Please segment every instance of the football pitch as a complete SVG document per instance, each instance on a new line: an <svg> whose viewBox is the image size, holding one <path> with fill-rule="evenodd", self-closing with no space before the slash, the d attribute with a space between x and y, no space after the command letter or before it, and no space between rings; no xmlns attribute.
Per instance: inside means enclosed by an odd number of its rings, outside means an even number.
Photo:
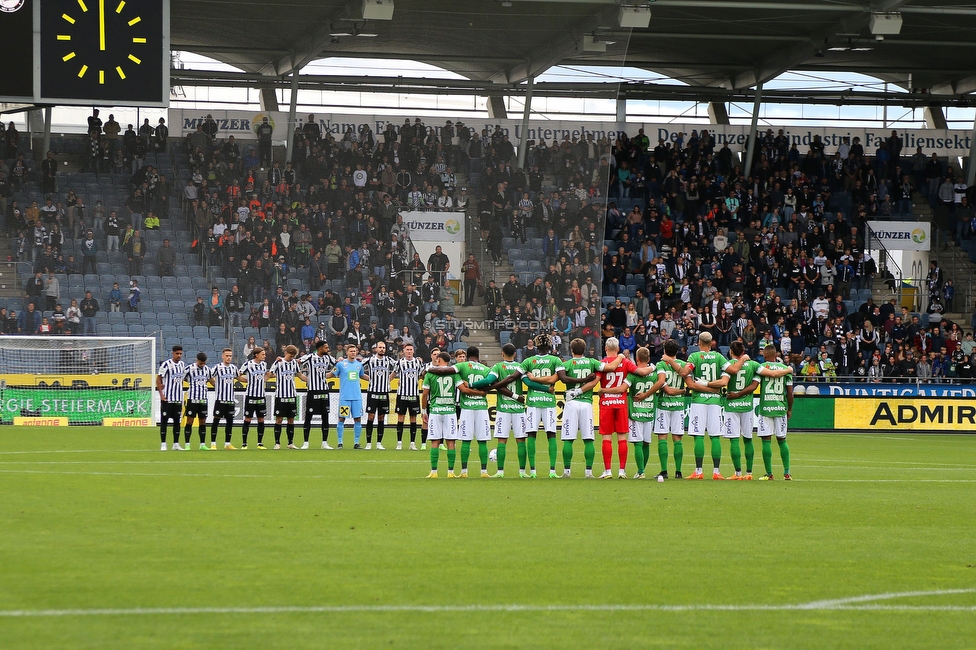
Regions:
<svg viewBox="0 0 976 650"><path fill-rule="evenodd" d="M20 648L627 647L694 648L961 648L976 645L976 455L972 436L790 434L794 481L786 484L774 444L774 482L583 480L582 445L577 443L573 479L519 479L513 452L505 479L477 479L477 453L472 454L473 479L427 480L429 453L401 451L160 451L156 432L85 428L45 429L2 427L0 436L0 648ZM654 444L648 474L658 472ZM724 473L731 472L725 444ZM540 469L548 463L540 444Z"/></svg>

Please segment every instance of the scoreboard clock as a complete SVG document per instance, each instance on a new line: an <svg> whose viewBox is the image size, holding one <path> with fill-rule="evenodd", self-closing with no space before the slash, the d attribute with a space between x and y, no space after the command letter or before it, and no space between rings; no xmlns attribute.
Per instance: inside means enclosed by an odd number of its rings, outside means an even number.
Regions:
<svg viewBox="0 0 976 650"><path fill-rule="evenodd" d="M0 33L2 37L3 71L0 75L0 102L70 105L167 106L169 101L170 48L169 27L170 0L0 0Z"/></svg>

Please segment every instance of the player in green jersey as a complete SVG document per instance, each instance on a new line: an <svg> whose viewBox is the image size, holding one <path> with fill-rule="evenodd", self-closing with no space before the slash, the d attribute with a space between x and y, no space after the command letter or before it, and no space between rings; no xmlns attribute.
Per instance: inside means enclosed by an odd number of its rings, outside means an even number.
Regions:
<svg viewBox="0 0 976 650"><path fill-rule="evenodd" d="M586 342L579 337L571 341L570 348L573 356L564 363L566 374L574 378L584 379L592 376L591 381L578 388L566 390L561 437L563 444L564 478L570 478L574 442L578 435L584 440L585 478L593 478L592 468L595 457L595 433L593 419L593 390L599 383L599 379L594 373L615 370L623 360L624 356L620 355L613 361L608 363L582 356L586 350Z"/></svg>
<svg viewBox="0 0 976 650"><path fill-rule="evenodd" d="M487 392L474 389L469 384L485 379L491 370L480 362L480 352L477 347L469 346L466 352L467 361L455 364L460 379L459 388L461 394L459 402L461 411L459 422L461 447L461 478L468 478L467 466L470 453L472 440L477 441L481 466L481 478L488 478L487 466L488 460L488 445L491 435L488 411Z"/></svg>
<svg viewBox="0 0 976 650"><path fill-rule="evenodd" d="M535 478L536 439L540 420L547 435L550 466L549 478L559 478L555 470L557 459L556 426L556 401L553 393L534 390L530 387L526 397L526 407L527 453L530 477ZM539 353L523 361L518 372L497 386L504 386L509 382L526 376L541 384L553 384L557 381L561 381L568 386L588 383L593 377L581 378L570 377L566 372L562 360L550 353L552 348L551 337L546 334L540 334L534 340Z"/></svg>
<svg viewBox="0 0 976 650"><path fill-rule="evenodd" d="M653 396L665 383L665 378L655 374L644 377L630 372L624 380L628 390L628 398L629 440L634 446L637 472L633 478L644 479L651 439L653 434L655 415L655 407ZM636 351L637 369L649 367L650 351L645 346Z"/></svg>
<svg viewBox="0 0 976 650"><path fill-rule="evenodd" d="M702 332L699 336L699 350L690 354L688 358L688 364L682 372L686 385L692 392L688 434L695 438L696 471L689 479L701 480L703 476L704 446L704 435L708 435L711 445L711 454L713 462L713 480L724 480L720 468L722 451L721 444L723 411L722 407L721 388L727 384L728 378L722 375L727 370L734 374L739 371L744 360L740 359L733 364L720 353L712 350L713 340L710 332Z"/></svg>
<svg viewBox="0 0 976 650"><path fill-rule="evenodd" d="M766 370L782 370L788 367L778 362L776 348L770 344L762 350L765 361L762 365L760 387L759 420L758 434L762 441L762 454L766 474L759 480L773 480L771 437L776 436L784 469L784 480L792 480L790 469L790 452L787 442L787 423L792 414L793 400L792 376L767 376Z"/></svg>
<svg viewBox="0 0 976 650"><path fill-rule="evenodd" d="M496 453L498 470L492 478L503 478L509 434L513 434L516 440L521 474L525 474L526 456L525 406L522 394L522 382L513 382L512 398L500 394L497 399L496 410L495 436L497 443ZM498 381L507 379L520 369L520 365L515 361L516 349L513 344L507 343L502 348L503 361L496 364L491 368L484 382L474 384L479 387L485 383L493 384Z"/></svg>
<svg viewBox="0 0 976 650"><path fill-rule="evenodd" d="M743 364L739 372L729 376L724 408L724 436L730 440L730 449L735 472L731 480L752 480L754 457L753 430L754 424L753 395L759 383L758 377L767 377L771 378L782 377L792 374L792 369L785 365L781 370L763 366L751 359ZM744 357L744 344L740 341L734 341L730 347L730 353L736 360ZM746 473L742 475L739 442L740 435L743 439L746 462Z"/></svg>
<svg viewBox="0 0 976 650"><path fill-rule="evenodd" d="M668 434L672 437L676 479L682 479L683 444L684 424L686 405L684 379L680 374L683 364L676 359L679 349L677 342L672 339L665 342L662 360L656 366L658 381L664 381L657 394L656 403L655 434L658 438L658 451L661 464L661 471L658 476L668 479Z"/></svg>
<svg viewBox="0 0 976 650"><path fill-rule="evenodd" d="M455 396L457 388L457 375L445 375L428 372L424 378L421 400L424 422L428 429L428 439L431 445L430 453L431 471L426 478L438 478L437 470L439 455L439 448L441 441L445 441L447 446L448 478L456 478L453 472L456 458L456 442L458 435L455 408ZM450 363L450 354L441 351L433 360L434 367L443 368Z"/></svg>

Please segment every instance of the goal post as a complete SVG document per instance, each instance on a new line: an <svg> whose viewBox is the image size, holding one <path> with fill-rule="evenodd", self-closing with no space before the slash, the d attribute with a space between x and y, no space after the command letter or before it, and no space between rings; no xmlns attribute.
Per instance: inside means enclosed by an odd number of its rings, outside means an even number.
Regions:
<svg viewBox="0 0 976 650"><path fill-rule="evenodd" d="M157 340L151 337L19 336L0 336L0 423L5 424L46 424L144 426L155 425L158 408L154 404L154 382Z"/></svg>

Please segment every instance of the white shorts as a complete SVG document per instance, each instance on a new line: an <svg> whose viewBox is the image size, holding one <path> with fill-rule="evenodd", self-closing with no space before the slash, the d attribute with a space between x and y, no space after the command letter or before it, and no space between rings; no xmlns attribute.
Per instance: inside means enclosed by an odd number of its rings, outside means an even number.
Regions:
<svg viewBox="0 0 976 650"><path fill-rule="evenodd" d="M665 435L670 434L674 436L680 436L684 435L684 426L685 410L668 411L658 408L655 417L655 433L659 435Z"/></svg>
<svg viewBox="0 0 976 650"><path fill-rule="evenodd" d="M787 416L773 417L759 415L758 435L761 437L769 437L774 435L779 439L785 439L787 436Z"/></svg>
<svg viewBox="0 0 976 650"><path fill-rule="evenodd" d="M459 434L458 439L462 441L488 441L491 437L491 432L488 414L488 410L462 409L459 424Z"/></svg>
<svg viewBox="0 0 976 650"><path fill-rule="evenodd" d="M632 443L651 443L654 426L654 421L636 421L631 419L629 425L628 441Z"/></svg>
<svg viewBox="0 0 976 650"><path fill-rule="evenodd" d="M583 440L594 440L595 436L593 420L593 404L574 400L566 404L563 414L561 440L566 441L576 441L578 432Z"/></svg>
<svg viewBox="0 0 976 650"><path fill-rule="evenodd" d="M432 414L428 416L428 440L436 441L445 440L458 440L458 434L457 422L455 414Z"/></svg>
<svg viewBox="0 0 976 650"><path fill-rule="evenodd" d="M525 426L525 413L499 412L496 411L495 438L508 439L512 433L517 440L527 438Z"/></svg>
<svg viewBox="0 0 976 650"><path fill-rule="evenodd" d="M746 412L732 412L726 411L724 414L724 437L729 438L736 438L743 437L747 439L752 439L753 435L754 419L754 412L750 410Z"/></svg>
<svg viewBox="0 0 976 650"><path fill-rule="evenodd" d="M719 436L723 435L722 422L723 407L718 404L691 404L689 421L688 434L692 436L702 436L707 433L710 436Z"/></svg>
<svg viewBox="0 0 976 650"><path fill-rule="evenodd" d="M541 421L546 432L554 432L557 430L556 421L556 408L528 407L526 411L525 422L526 431L529 433L537 432Z"/></svg>

